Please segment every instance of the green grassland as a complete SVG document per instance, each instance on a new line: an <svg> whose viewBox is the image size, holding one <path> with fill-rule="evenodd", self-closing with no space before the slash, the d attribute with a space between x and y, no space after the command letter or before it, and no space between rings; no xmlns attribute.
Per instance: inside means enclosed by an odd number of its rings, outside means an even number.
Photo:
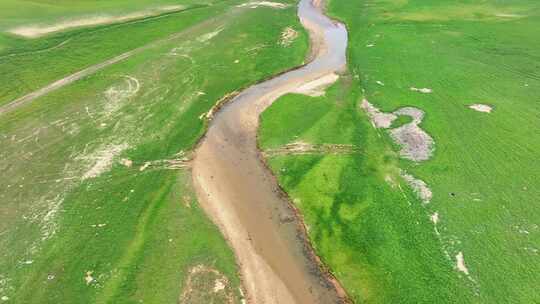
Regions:
<svg viewBox="0 0 540 304"><path fill-rule="evenodd" d="M39 39L26 40L10 31L23 26L51 26L75 20L88 19L105 16L112 17L119 17L131 14L144 13L149 13L151 16L142 20L134 20L130 23L138 23L145 20L154 19L159 19L163 16L215 5L219 5L224 1L212 0L202 2L190 0L160 0L156 1L142 0L128 1L124 0L104 1L74 1L64 0L60 1L42 0L33 1L5 0L0 3L0 54L5 52L14 47L21 50L38 51L56 45L77 33L77 31L73 31L66 37L65 33L60 32L52 33L46 36L56 36L58 39L47 39L45 44ZM183 22L197 21L194 15ZM114 25L108 24L100 27L109 27ZM122 45L117 43L116 48ZM99 30L98 26L93 30ZM162 34L166 34L165 30Z"/></svg>
<svg viewBox="0 0 540 304"><path fill-rule="evenodd" d="M2 85L1 102L5 103L71 73L144 45L149 47L129 58L38 99L0 117L0 202L0 297L11 303L172 303L190 298L190 303L226 303L240 301L239 280L233 254L215 226L205 217L190 186L190 171L182 165L208 124L203 115L224 95L301 63L307 50L307 37L297 20L294 1L288 9L279 10L266 7L254 9L235 9L241 1L229 1L138 23L75 30L32 41L20 41L4 50L4 54L29 53L0 58ZM300 35L288 48L278 44L282 30L288 25L299 31ZM64 46L36 54L32 53L67 39L72 39ZM226 288L213 293L216 277L227 280ZM199 265L216 271L200 275L196 270Z"/></svg>
<svg viewBox="0 0 540 304"><path fill-rule="evenodd" d="M129 51L161 40L165 40L184 29L224 13L232 5L224 4L207 7L201 7L167 15L161 18L151 18L135 23L123 23L87 28L74 29L38 39L24 39L20 38L9 40L11 44L4 50L0 50L0 63L3 73L0 74L0 80L11 85L0 88L0 106L24 94L42 87L56 80ZM37 66L47 64L38 71L29 68L21 69L21 65L31 67Z"/></svg>
<svg viewBox="0 0 540 304"><path fill-rule="evenodd" d="M326 97L284 96L263 114L259 143L263 150L300 140L312 143L344 143L358 145L363 151L358 155L289 155L272 157L268 161L283 186L304 216L315 248L358 303L535 303L540 301L536 286L540 279L540 237L539 218L540 176L538 154L540 147L540 41L537 30L540 26L540 7L537 1L362 1L331 0L328 5L331 14L346 23L349 33L349 76L330 89ZM398 148L385 131L374 129L358 105L363 97L384 111L389 112L405 106L413 106L427 112L421 126L435 139L435 149L432 159L420 163L399 159ZM431 203L423 205L399 176L399 168L426 182L434 193ZM491 113L481 113L467 107L476 102L494 107ZM457 270L456 255L462 252L469 275ZM429 94L412 91L411 87L433 89ZM440 217L435 226L429 219L436 211ZM401 118L393 127L409 122Z"/></svg>
<svg viewBox="0 0 540 304"><path fill-rule="evenodd" d="M271 157L268 161L279 181L303 216L316 251L324 262L339 279L355 302L400 303L437 303L441 301L467 301L467 291L460 291L461 284L440 248L427 212L403 183L401 189L386 182L388 176L398 180L398 160L389 140L381 137L372 128L367 117L358 110L357 103L361 95L358 82L349 78L341 80L322 97L309 97L301 95L288 95L277 101L262 115L259 143L262 150L274 148L296 141L302 141L315 144L343 144L354 145L360 149L360 153L345 155L336 154L286 155Z"/></svg>

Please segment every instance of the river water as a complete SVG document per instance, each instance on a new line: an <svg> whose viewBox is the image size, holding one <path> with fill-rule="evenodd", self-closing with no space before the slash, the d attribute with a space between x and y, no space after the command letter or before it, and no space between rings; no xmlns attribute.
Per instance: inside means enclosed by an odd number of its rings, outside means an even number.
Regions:
<svg viewBox="0 0 540 304"><path fill-rule="evenodd" d="M292 92L297 88L328 75L345 69L346 62L347 33L344 26L331 20L323 14L321 1L301 0L298 6L298 15L303 25L310 33L311 53L308 64L246 89L232 100L215 115L206 134L196 151L193 163L193 180L201 206L218 226L233 248L239 264L244 288L249 303L341 303L344 295L338 284L329 279L320 268L307 240L305 231L287 197L280 189L275 178L265 165L257 148L257 131L260 114L280 96Z"/></svg>

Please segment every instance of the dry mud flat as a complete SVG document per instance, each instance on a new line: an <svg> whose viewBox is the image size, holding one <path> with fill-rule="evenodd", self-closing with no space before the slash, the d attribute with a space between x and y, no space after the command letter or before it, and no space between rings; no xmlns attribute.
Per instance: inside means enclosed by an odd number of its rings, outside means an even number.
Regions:
<svg viewBox="0 0 540 304"><path fill-rule="evenodd" d="M259 123L259 115L279 97L311 83L326 83L328 76L345 68L345 53L347 41L347 34L344 25L332 21L322 14L322 4L318 1L302 0L299 5L299 16L302 23L309 31L312 45L311 62L307 65L251 87L242 92L216 113L207 133L196 150L193 165L193 179L201 205L223 232L236 254L249 303L339 303L345 301L344 294L338 283L322 270L319 261L311 249L304 226L274 177L265 165L257 148L257 130Z"/></svg>
<svg viewBox="0 0 540 304"><path fill-rule="evenodd" d="M10 33L27 38L38 38L50 34L75 28L94 26L115 23L128 22L145 18L159 16L160 14L176 12L187 8L181 5L172 5L170 6L163 6L145 10L133 12L128 14L116 16L109 15L95 16L88 16L88 17L62 21L54 24L38 24L23 26L9 30Z"/></svg>
<svg viewBox="0 0 540 304"><path fill-rule="evenodd" d="M416 162L421 162L430 159L433 153L434 147L434 140L430 135L419 126L421 124L425 114L422 110L412 107L404 107L392 112L387 113L383 112L364 98L360 106L366 112L370 119L375 129L386 129L393 140L397 144L401 147L400 152L400 157ZM428 185L423 181L409 174L404 170L400 170L400 175L412 189L420 200L426 205L431 201L433 194ZM392 128L392 124L399 116L406 116L411 117L412 121L401 126Z"/></svg>

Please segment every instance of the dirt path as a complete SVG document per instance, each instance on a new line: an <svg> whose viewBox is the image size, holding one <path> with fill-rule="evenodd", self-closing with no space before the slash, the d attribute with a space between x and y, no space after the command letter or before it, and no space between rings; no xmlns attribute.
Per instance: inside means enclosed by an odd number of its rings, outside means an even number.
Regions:
<svg viewBox="0 0 540 304"><path fill-rule="evenodd" d="M0 107L0 115L8 112L22 105L30 102L49 93L74 82L94 73L106 67L121 61L148 47L143 47L138 49L127 52L101 63L91 66L52 83L38 90L28 94Z"/></svg>
<svg viewBox="0 0 540 304"><path fill-rule="evenodd" d="M18 108L52 92L64 87L85 77L93 74L107 67L120 62L151 48L173 40L183 36L189 35L202 29L209 28L215 28L223 24L227 20L248 9L235 7L221 15L214 17L196 24L162 39L152 42L109 59L103 62L96 64L58 80L39 89L5 104L0 106L0 116Z"/></svg>
<svg viewBox="0 0 540 304"><path fill-rule="evenodd" d="M299 16L304 26L309 30L312 44L311 63L305 66L249 88L242 92L216 114L208 131L195 153L193 164L193 179L201 205L219 227L232 246L240 265L243 282L250 303L338 303L342 301L343 293L337 283L332 283L322 270L307 241L304 228L286 197L281 191L275 178L260 159L260 153L257 148L256 137L260 114L279 97L296 89L345 68L346 58L347 33L344 25L333 22L323 15L320 1L302 0L299 5Z"/></svg>
<svg viewBox="0 0 540 304"><path fill-rule="evenodd" d="M278 156L283 155L297 155L320 154L342 154L340 155L349 154L357 154L361 152L359 148L353 145L339 144L312 144L304 142L298 141L283 146L278 148L261 151L262 154L265 158Z"/></svg>

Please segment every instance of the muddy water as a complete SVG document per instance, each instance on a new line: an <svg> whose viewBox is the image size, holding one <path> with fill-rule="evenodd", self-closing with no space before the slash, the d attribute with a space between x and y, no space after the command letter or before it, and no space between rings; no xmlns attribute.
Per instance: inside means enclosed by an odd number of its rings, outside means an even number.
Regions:
<svg viewBox="0 0 540 304"><path fill-rule="evenodd" d="M302 0L299 5L298 15L303 25L310 33L312 49L311 62L305 66L249 88L241 93L216 114L205 137L196 151L193 163L193 179L201 205L219 227L232 246L240 266L243 283L250 303L337 303L341 301L338 290L324 275L311 253L304 231L287 199L280 191L275 179L261 161L256 141L259 115L279 97L303 85L345 68L347 35L344 25L333 22L323 15L319 0Z"/></svg>

